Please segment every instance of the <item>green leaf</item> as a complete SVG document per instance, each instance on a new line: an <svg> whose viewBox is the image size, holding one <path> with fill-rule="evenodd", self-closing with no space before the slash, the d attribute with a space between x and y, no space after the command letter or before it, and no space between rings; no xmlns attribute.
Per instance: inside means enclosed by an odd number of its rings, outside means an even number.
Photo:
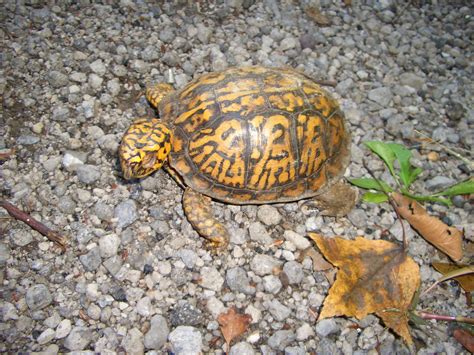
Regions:
<svg viewBox="0 0 474 355"><path fill-rule="evenodd" d="M386 194L379 192L367 192L362 196L362 200L369 203L379 203L386 202L388 201L388 197Z"/></svg>
<svg viewBox="0 0 474 355"><path fill-rule="evenodd" d="M426 201L444 204L444 205L451 206L452 204L451 200L433 195L413 195L409 193L403 193L403 195L418 201Z"/></svg>
<svg viewBox="0 0 474 355"><path fill-rule="evenodd" d="M410 159L412 155L411 151L402 145L395 143L387 143L387 145L393 153L398 161L400 166L400 172L399 176L405 188L408 189L411 184L422 171L420 168L413 168L410 162Z"/></svg>
<svg viewBox="0 0 474 355"><path fill-rule="evenodd" d="M393 151L387 143L376 141L368 141L364 143L369 149L380 157L384 161L393 177L396 179L396 175L395 173L393 164L396 159L396 156Z"/></svg>
<svg viewBox="0 0 474 355"><path fill-rule="evenodd" d="M474 193L474 179L472 178L470 179L454 185L440 192L435 193L434 196L452 196L457 195L470 194Z"/></svg>
<svg viewBox="0 0 474 355"><path fill-rule="evenodd" d="M388 184L383 181L370 178L357 178L353 179L349 179L349 182L354 185L361 188L374 190L379 191L392 192L393 190Z"/></svg>

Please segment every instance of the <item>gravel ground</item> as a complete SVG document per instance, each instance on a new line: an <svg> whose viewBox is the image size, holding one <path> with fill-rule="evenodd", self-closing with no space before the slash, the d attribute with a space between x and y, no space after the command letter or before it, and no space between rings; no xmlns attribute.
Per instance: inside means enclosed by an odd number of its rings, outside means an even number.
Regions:
<svg viewBox="0 0 474 355"><path fill-rule="evenodd" d="M146 83L171 80L178 89L200 74L232 66L256 64L295 67L316 78L338 82L332 91L341 101L353 135L353 157L347 176L366 176L365 164L380 175L383 165L363 149L362 140L394 140L412 146L415 165L425 168L417 187L422 193L469 177L468 166L438 146L422 144L418 130L469 158L474 141L472 10L471 1L418 1L404 9L404 1L382 0L344 7L341 2L321 1L322 10L332 24L320 28L303 10L312 2L228 0L223 4L185 2L169 3L124 0L115 5L91 5L86 1L63 1L47 8L42 1L2 1L0 36L2 40L0 90L2 97L0 149L15 153L1 165L2 196L70 239L67 251L62 255L52 243L22 223L5 217L7 212L1 209L0 274L1 283L0 352L66 351L147 353L223 353L225 348L216 318L224 310L234 305L254 318L248 332L231 347L230 354L342 354L408 353L402 342L373 315L361 320L337 318L316 322L315 317L330 287L323 273L313 272L310 258L299 258L310 242L304 236L310 231L350 238L363 233L370 239L399 240L401 231L389 206L359 203L347 218L326 218L298 203L267 206L230 206L214 202L216 213L233 234L228 252L212 255L183 216L180 189L163 170L139 182L126 182L121 178L116 151L122 134L134 118L154 115L142 94ZM432 323L412 328L420 354L464 352L445 323ZM454 283L445 283L422 300L418 308L441 314L469 315L465 299ZM429 264L444 257L415 234L410 233L410 253L420 265L424 286L440 277ZM472 204L457 197L454 207L433 206L431 212L464 229L471 243L473 227Z"/></svg>

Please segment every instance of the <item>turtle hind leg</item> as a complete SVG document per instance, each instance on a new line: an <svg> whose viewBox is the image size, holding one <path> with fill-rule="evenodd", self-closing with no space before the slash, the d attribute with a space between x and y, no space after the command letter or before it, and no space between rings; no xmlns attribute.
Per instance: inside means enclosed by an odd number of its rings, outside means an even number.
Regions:
<svg viewBox="0 0 474 355"><path fill-rule="evenodd" d="M195 191L188 187L185 190L183 197L183 205L184 211L188 220L196 231L202 236L207 239L211 247L215 249L225 248L228 244L229 240L229 234L225 226L214 217L211 205L211 198L203 195Z"/></svg>
<svg viewBox="0 0 474 355"><path fill-rule="evenodd" d="M339 217L347 215L354 207L358 199L358 190L352 187L343 181L339 181L333 185L324 193L315 197L306 203L308 205L314 206L320 210L320 214L324 216L332 216Z"/></svg>

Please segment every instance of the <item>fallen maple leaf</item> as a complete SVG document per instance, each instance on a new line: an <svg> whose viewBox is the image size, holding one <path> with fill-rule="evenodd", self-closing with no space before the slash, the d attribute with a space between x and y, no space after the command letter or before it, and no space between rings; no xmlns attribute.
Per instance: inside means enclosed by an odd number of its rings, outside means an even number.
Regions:
<svg viewBox="0 0 474 355"><path fill-rule="evenodd" d="M227 345L227 349L230 349L230 344L232 340L241 335L247 331L249 323L253 320L251 316L247 314L241 314L237 312L235 307L231 307L226 313L220 313L217 319L221 327L221 331L226 341Z"/></svg>
<svg viewBox="0 0 474 355"><path fill-rule="evenodd" d="M417 202L409 198L398 193L394 192L391 196L395 202L394 206L400 215L409 222L412 227L417 230L420 235L434 246L450 257L453 261L458 261L463 258L462 241L462 232L454 227L450 227L434 216L430 216L422 206Z"/></svg>
<svg viewBox="0 0 474 355"><path fill-rule="evenodd" d="M474 291L474 265L458 265L447 263L443 263L433 262L432 264L435 269L439 272L443 274L443 277L436 281L436 282L430 289L437 284L446 280L452 278L457 281L460 285L466 292L470 292Z"/></svg>
<svg viewBox="0 0 474 355"><path fill-rule="evenodd" d="M331 263L339 268L336 281L330 290L320 314L320 319L336 316L354 316L359 319L366 317L369 313L374 313L381 317L385 324L402 337L409 345L413 345L408 326L408 310L414 295L420 283L419 267L406 253L402 247L393 243L382 240L369 240L359 237L352 241L343 239L339 237L331 238L325 238L315 233L309 233L310 238L314 240L323 254Z"/></svg>

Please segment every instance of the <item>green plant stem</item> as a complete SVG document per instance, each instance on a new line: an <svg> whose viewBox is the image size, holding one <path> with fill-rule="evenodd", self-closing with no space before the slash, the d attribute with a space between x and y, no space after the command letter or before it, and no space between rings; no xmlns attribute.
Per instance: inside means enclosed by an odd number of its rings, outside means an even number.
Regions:
<svg viewBox="0 0 474 355"><path fill-rule="evenodd" d="M452 202L448 199L437 197L433 195L423 196L418 195L414 195L405 190L406 191L401 191L404 196L408 197L417 201L425 201L436 202L449 206L453 205L452 204Z"/></svg>

